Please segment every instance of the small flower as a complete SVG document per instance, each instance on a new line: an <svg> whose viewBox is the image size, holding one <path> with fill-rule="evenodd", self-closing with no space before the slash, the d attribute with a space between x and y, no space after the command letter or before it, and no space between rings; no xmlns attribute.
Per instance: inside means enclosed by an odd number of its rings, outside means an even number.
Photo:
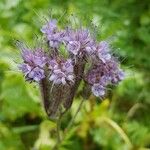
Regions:
<svg viewBox="0 0 150 150"><path fill-rule="evenodd" d="M104 87L105 89L107 85L112 84L116 84L120 81L124 79L125 75L124 73L120 68L118 62L112 57L110 60L105 63L104 62L100 62L96 64L93 64L93 65L89 70L85 76L85 80L92 86L96 84L98 84Z"/></svg>
<svg viewBox="0 0 150 150"><path fill-rule="evenodd" d="M89 56L90 54L90 56L94 54L96 50L96 47L93 42L93 45L91 42L91 45L86 47L85 50L86 51Z"/></svg>
<svg viewBox="0 0 150 150"><path fill-rule="evenodd" d="M41 32L44 33L49 43L49 46L53 48L58 48L61 42L63 42L64 33L63 31L59 31L57 27L57 21L55 20L50 20L47 24L42 27Z"/></svg>
<svg viewBox="0 0 150 150"><path fill-rule="evenodd" d="M90 84L98 83L100 79L101 75L101 71L98 66L92 66L88 72L85 77L87 82Z"/></svg>
<svg viewBox="0 0 150 150"><path fill-rule="evenodd" d="M111 82L114 84L116 84L121 81L125 78L125 73L120 69L118 69L114 74L111 79Z"/></svg>
<svg viewBox="0 0 150 150"><path fill-rule="evenodd" d="M23 50L22 51L22 57L25 63L27 63L31 66L35 66L33 67L37 66L42 67L46 64L47 61L45 56L44 55L44 54L41 49L35 49L34 51L26 49L25 49Z"/></svg>
<svg viewBox="0 0 150 150"><path fill-rule="evenodd" d="M47 38L49 42L50 47L54 48L58 48L61 43L63 42L63 38L64 34L65 33L61 32L54 33L53 32L49 34L48 33Z"/></svg>
<svg viewBox="0 0 150 150"><path fill-rule="evenodd" d="M64 40L67 46L68 51L75 55L75 56L79 55L77 56L85 55L86 53L86 48L90 47L92 42L94 41L91 39L89 31L85 29L80 29L78 30L67 30L65 34Z"/></svg>
<svg viewBox="0 0 150 150"><path fill-rule="evenodd" d="M73 72L73 68L72 61L73 60L69 59L65 61L62 66L62 70L72 73Z"/></svg>
<svg viewBox="0 0 150 150"><path fill-rule="evenodd" d="M80 42L76 41L69 41L67 47L68 51L75 55L77 55L80 49Z"/></svg>
<svg viewBox="0 0 150 150"><path fill-rule="evenodd" d="M102 85L98 84L94 84L92 87L92 91L95 96L100 97L104 96L105 94L105 89Z"/></svg>
<svg viewBox="0 0 150 150"><path fill-rule="evenodd" d="M44 53L43 50L39 49L35 49L33 55L33 64L34 62L35 66L39 66L39 67L43 68L47 62L47 58Z"/></svg>
<svg viewBox="0 0 150 150"><path fill-rule="evenodd" d="M119 69L118 74L118 80L121 81L125 78L125 72L123 70Z"/></svg>
<svg viewBox="0 0 150 150"><path fill-rule="evenodd" d="M110 76L104 75L102 76L101 77L99 83L104 86L108 86L106 85L110 84L110 79L112 78L108 77Z"/></svg>
<svg viewBox="0 0 150 150"><path fill-rule="evenodd" d="M26 76L29 74L32 69L32 67L27 64L24 63L24 64L19 65L19 68L24 74Z"/></svg>
<svg viewBox="0 0 150 150"><path fill-rule="evenodd" d="M98 56L100 60L104 63L109 60L111 59L111 54L109 52L109 48L110 50L108 42L104 41L102 41L98 44L97 48Z"/></svg>
<svg viewBox="0 0 150 150"><path fill-rule="evenodd" d="M50 59L48 63L49 65L49 69L54 70L54 69L58 69L58 65L59 66L56 60L54 59Z"/></svg>
<svg viewBox="0 0 150 150"><path fill-rule="evenodd" d="M54 66L52 67L53 66L48 67L51 68L51 72L49 80L52 81L53 81L54 84L61 84L61 82L64 86L67 82L74 82L74 78L73 67L72 62L69 58L68 60L57 63L59 62L55 61L53 62L57 64L52 65Z"/></svg>
<svg viewBox="0 0 150 150"><path fill-rule="evenodd" d="M50 20L47 24L42 27L41 32L47 35L53 32L57 29L57 20L53 19L54 20Z"/></svg>
<svg viewBox="0 0 150 150"><path fill-rule="evenodd" d="M31 64L33 63L33 52L31 50L27 49L24 49L20 52L23 54L21 54L24 61L25 62Z"/></svg>
<svg viewBox="0 0 150 150"><path fill-rule="evenodd" d="M36 67L30 72L29 73L27 77L31 79L33 79L33 80L38 82L39 81L45 77L44 72L44 70L37 67Z"/></svg>
<svg viewBox="0 0 150 150"><path fill-rule="evenodd" d="M32 80L37 82L44 78L45 77L44 72L44 70L38 67L32 68L34 67L28 66L30 65L23 63L25 64L21 64L19 67L19 68L24 74L26 79L32 81Z"/></svg>
<svg viewBox="0 0 150 150"><path fill-rule="evenodd" d="M60 84L63 83L61 84L66 84L66 77L65 73L64 73L59 69L55 70L54 70L49 79L51 82L52 80L54 84Z"/></svg>

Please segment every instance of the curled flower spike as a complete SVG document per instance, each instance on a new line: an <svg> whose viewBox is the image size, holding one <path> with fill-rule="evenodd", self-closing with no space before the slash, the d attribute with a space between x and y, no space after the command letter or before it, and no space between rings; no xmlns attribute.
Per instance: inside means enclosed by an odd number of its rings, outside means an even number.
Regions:
<svg viewBox="0 0 150 150"><path fill-rule="evenodd" d="M46 57L44 55L43 51L40 49L35 49L34 51L26 49L22 50L22 57L25 63L27 63L31 66L36 66L43 67L46 63Z"/></svg>
<svg viewBox="0 0 150 150"><path fill-rule="evenodd" d="M96 96L101 98L105 96L106 90L108 85L115 85L124 79L125 75L123 71L120 67L119 62L111 54L111 47L107 41L103 41L97 42L96 39L91 36L92 35L88 29L82 27L78 29L69 28L61 29L57 26L57 21L54 19L48 22L42 27L41 31L43 34L47 49L39 48L31 49L21 46L21 52L23 63L19 65L19 68L23 73L27 81L33 81L38 83L40 87L44 105L47 115L51 118L57 118L59 110L63 108L67 111L71 107L73 100L80 85L83 80L85 87L83 87L83 91L88 91L88 95L83 93L87 99L90 96L91 92ZM62 48L67 54L66 58L62 54Z"/></svg>
<svg viewBox="0 0 150 150"><path fill-rule="evenodd" d="M65 38L65 42L67 46L67 50L72 53L72 54L76 56L79 56L83 55L82 56L86 54L86 49L92 45L93 40L91 39L89 31L85 29L80 29L78 30L67 30Z"/></svg>
<svg viewBox="0 0 150 150"><path fill-rule="evenodd" d="M106 90L106 86L109 84L116 84L120 81L124 79L125 75L124 73L119 67L118 63L113 59L111 61L107 61L107 63L104 63L102 62L96 65L93 65L88 72L85 77L85 79L92 87L93 89L93 85L96 85L94 84L101 86L99 85L103 86L100 88L104 87L103 91L105 88ZM95 96L99 95L96 92L96 95L94 91L95 87L92 91ZM98 90L97 91L98 93Z"/></svg>
<svg viewBox="0 0 150 150"><path fill-rule="evenodd" d="M24 63L19 65L19 69L23 72L27 80L33 81L37 81L37 82L44 78L45 76L44 71L44 67L46 64L46 56L45 58L44 54L41 49L36 49L33 51L24 48L21 53L22 55L22 57L24 61Z"/></svg>
<svg viewBox="0 0 150 150"><path fill-rule="evenodd" d="M54 48L58 48L61 42L63 41L64 33L63 31L58 31L57 22L57 20L53 19L54 20L50 20L47 24L42 27L41 32L45 34L46 36L46 38L49 43L50 47Z"/></svg>

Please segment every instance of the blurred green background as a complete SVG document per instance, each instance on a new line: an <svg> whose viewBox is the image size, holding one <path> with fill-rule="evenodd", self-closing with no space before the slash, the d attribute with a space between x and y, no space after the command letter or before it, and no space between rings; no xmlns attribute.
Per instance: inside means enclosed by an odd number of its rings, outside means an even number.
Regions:
<svg viewBox="0 0 150 150"><path fill-rule="evenodd" d="M48 16L51 9L55 17L60 17L65 11L66 13L62 20L67 16L74 14L85 22L93 18L94 23L98 26L99 35L98 38L103 39L110 38L115 39L114 46L115 51L128 75L128 78L122 82L119 86L113 88L108 93L108 97L103 101L92 97L85 102L84 106L78 115L74 126L64 139L60 149L65 150L143 150L150 149L150 57L150 1L148 0L97 0L22 0L0 0L0 150L51 150L55 143L55 123L48 120L41 105L39 92L37 84L30 84L24 81L23 75L17 69L17 64L20 60L19 52L15 46L13 39L19 39L31 43L35 38L35 34L42 34L38 31L42 25L44 17ZM77 96L70 111L64 119L62 125L62 130L67 125L72 115L76 109L81 98Z"/></svg>

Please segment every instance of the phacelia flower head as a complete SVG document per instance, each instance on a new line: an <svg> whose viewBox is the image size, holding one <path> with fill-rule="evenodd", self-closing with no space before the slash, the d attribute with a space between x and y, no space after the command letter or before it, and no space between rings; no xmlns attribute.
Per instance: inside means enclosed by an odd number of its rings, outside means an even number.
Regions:
<svg viewBox="0 0 150 150"><path fill-rule="evenodd" d="M34 81L39 81L45 77L44 72L44 67L46 64L47 59L43 51L44 50L39 49L31 50L24 48L23 48L21 52L24 63L19 65L19 69L23 72L27 80Z"/></svg>
<svg viewBox="0 0 150 150"><path fill-rule="evenodd" d="M67 46L67 50L74 55L80 57L78 56L82 56L86 54L86 49L90 47L93 43L93 39L90 37L90 33L89 30L85 29L79 29L77 30L67 30L65 36L64 40Z"/></svg>
<svg viewBox="0 0 150 150"><path fill-rule="evenodd" d="M50 47L54 48L58 48L62 41L63 41L64 33L64 32L59 30L57 25L57 21L54 19L55 20L50 20L47 24L42 27L41 32L45 34L46 38L49 43Z"/></svg>
<svg viewBox="0 0 150 150"><path fill-rule="evenodd" d="M32 66L36 66L43 67L46 63L46 56L45 58L44 53L41 49L37 49L31 50L32 49L28 50L30 49L25 49L23 50L22 51L22 57L25 63L31 64L29 65Z"/></svg>
<svg viewBox="0 0 150 150"><path fill-rule="evenodd" d="M85 79L92 87L92 89L95 84L100 86L104 87L103 90L105 89L106 90L107 85L112 84L116 84L122 80L124 79L125 75L123 71L124 70L121 70L117 61L114 61L116 60L112 58L111 60L107 61L107 63L101 62L98 63L100 64L93 64L93 65L88 72L85 77ZM94 90L92 90L93 94L96 96L99 94L95 94ZM98 93L98 90L97 91Z"/></svg>
<svg viewBox="0 0 150 150"><path fill-rule="evenodd" d="M78 28L80 29L72 28L68 28L69 24L66 28L62 29L57 25L57 21L55 19L49 21L42 27L41 31L43 34L44 38L43 44L47 44L42 48L35 48L33 49L29 48L21 47L21 52L23 63L19 65L19 68L23 73L27 81L34 81L38 83L40 87L45 109L49 117L56 116L59 108L63 106L67 110L70 108L76 93L82 81L86 84L88 88L96 97L104 97L107 91L107 85L115 85L119 83L125 76L124 71L120 67L120 63L116 59L111 53L111 47L107 41L101 41L99 42L94 38L89 30L83 27ZM63 55L64 52L68 55Z"/></svg>

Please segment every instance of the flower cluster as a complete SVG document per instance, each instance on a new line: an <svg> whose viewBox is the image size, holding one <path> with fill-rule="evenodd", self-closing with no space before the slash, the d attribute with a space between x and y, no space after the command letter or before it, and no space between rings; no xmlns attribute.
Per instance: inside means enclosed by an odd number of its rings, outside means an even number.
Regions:
<svg viewBox="0 0 150 150"><path fill-rule="evenodd" d="M84 56L82 55L86 54L87 49L93 45L93 41L91 37L90 38L90 33L87 29L83 29L73 30L70 29L66 31L66 34L64 40L67 46L67 50L74 55L79 57L80 56Z"/></svg>
<svg viewBox="0 0 150 150"><path fill-rule="evenodd" d="M93 64L93 65L90 69L86 75L86 79L88 83L92 86L92 92L93 92L95 96L99 96L101 97L105 95L105 93L107 85L111 84L115 84L119 83L119 81L123 80L125 76L124 72L119 68L119 66L118 62L113 59L109 59L106 63L102 62L102 61L97 64Z"/></svg>
<svg viewBox="0 0 150 150"><path fill-rule="evenodd" d="M49 80L52 81L53 81L54 84L61 84L65 85L68 81L68 83L70 82L74 82L73 66L72 63L71 59L65 60L67 61L62 61L62 60L59 62L58 62L54 59L55 60L50 60L49 63L49 67L51 70L51 72Z"/></svg>
<svg viewBox="0 0 150 150"><path fill-rule="evenodd" d="M42 27L41 31L44 35L45 34L46 37L49 43L49 46L53 48L58 48L61 42L63 41L64 33L63 31L59 31L57 27L57 20L53 19L55 20L50 20L47 24Z"/></svg>
<svg viewBox="0 0 150 150"><path fill-rule="evenodd" d="M75 29L67 27L64 29L60 29L57 24L57 20L50 20L41 29L41 31L44 35L45 43L48 45L41 49L37 48L33 50L26 48L22 48L21 54L24 61L19 67L24 74L26 79L30 81L34 81L39 83L46 91L44 91L45 99L50 95L47 90L48 89L53 87L58 92L53 93L53 99L55 99L55 94L57 98L56 99L60 99L58 96L59 91L63 101L69 100L69 107L72 102L78 87L82 79L90 87L92 92L95 96L102 97L105 95L106 91L108 85L113 84L117 84L124 79L124 73L120 66L119 62L112 56L111 52L111 47L109 42L105 41L97 42L95 38L93 38L89 30L83 28ZM61 46L62 44L68 54L66 59L64 58L61 53ZM91 67L87 70L86 64ZM59 105L57 101L51 108L55 105ZM47 50L45 47L47 46Z"/></svg>
<svg viewBox="0 0 150 150"><path fill-rule="evenodd" d="M24 63L20 65L19 64L20 71L21 69L24 74L26 78L26 79L31 81L33 80L38 82L39 81L45 77L44 71L44 67L46 63L46 58L43 51L40 49L35 49L35 51L30 50L26 48L27 49L23 48L22 51L22 57L24 61Z"/></svg>

